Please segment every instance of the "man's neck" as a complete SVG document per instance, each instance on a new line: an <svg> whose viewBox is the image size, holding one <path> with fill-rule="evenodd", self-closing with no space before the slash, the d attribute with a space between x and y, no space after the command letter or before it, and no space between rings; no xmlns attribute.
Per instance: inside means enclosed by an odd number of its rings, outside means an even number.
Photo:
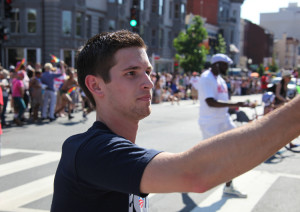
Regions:
<svg viewBox="0 0 300 212"><path fill-rule="evenodd" d="M211 71L213 75L217 77L219 75L219 71L213 68L211 68Z"/></svg>
<svg viewBox="0 0 300 212"><path fill-rule="evenodd" d="M118 135L123 137L127 139L133 143L135 143L138 127L138 121L128 121L128 119L104 114L102 113L98 113L98 110L97 113L96 120L99 121L103 122L111 131Z"/></svg>

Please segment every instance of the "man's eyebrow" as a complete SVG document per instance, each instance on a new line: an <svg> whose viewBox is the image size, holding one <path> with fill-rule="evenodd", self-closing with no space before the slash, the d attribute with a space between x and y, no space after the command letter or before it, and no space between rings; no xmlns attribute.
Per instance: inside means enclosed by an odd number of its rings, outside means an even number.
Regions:
<svg viewBox="0 0 300 212"><path fill-rule="evenodd" d="M123 71L126 71L136 69L141 69L141 66L136 65L138 66L131 65L133 66L128 66L128 67L123 69ZM146 70L148 70L152 71L153 69L153 68L151 65L147 67Z"/></svg>

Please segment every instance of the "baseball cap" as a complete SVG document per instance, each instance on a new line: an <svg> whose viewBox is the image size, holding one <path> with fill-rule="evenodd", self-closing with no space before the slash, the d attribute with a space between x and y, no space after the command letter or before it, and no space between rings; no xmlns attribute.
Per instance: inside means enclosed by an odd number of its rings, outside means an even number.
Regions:
<svg viewBox="0 0 300 212"><path fill-rule="evenodd" d="M291 71L287 70L283 70L281 76L284 77L291 77L292 74Z"/></svg>
<svg viewBox="0 0 300 212"><path fill-rule="evenodd" d="M213 64L219 62L224 62L230 64L234 63L233 62L228 56L224 54L219 53L214 55L213 56L211 60L211 64Z"/></svg>

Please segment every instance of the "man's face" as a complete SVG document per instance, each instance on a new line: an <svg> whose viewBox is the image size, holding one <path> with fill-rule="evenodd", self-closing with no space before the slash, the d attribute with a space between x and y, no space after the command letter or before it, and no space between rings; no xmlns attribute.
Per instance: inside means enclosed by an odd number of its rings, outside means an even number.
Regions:
<svg viewBox="0 0 300 212"><path fill-rule="evenodd" d="M225 75L227 74L228 66L228 64L224 62L219 62L219 70L220 74Z"/></svg>
<svg viewBox="0 0 300 212"><path fill-rule="evenodd" d="M150 114L151 110L151 104L152 92L153 84L150 78L150 75L152 68L145 50L144 48L132 47L118 50L115 55L115 60L116 64L110 69L110 77L111 81L105 85L105 97L110 108L115 115L126 118L136 120L140 120L144 118Z"/></svg>

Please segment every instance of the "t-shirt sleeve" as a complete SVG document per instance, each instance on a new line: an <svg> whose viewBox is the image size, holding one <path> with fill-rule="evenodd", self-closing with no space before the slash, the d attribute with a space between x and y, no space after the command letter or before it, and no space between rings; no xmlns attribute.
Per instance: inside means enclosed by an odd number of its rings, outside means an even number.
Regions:
<svg viewBox="0 0 300 212"><path fill-rule="evenodd" d="M198 84L199 88L201 91L204 99L211 98L217 98L215 97L214 88L213 90L214 85L213 84L209 78L202 78L199 82Z"/></svg>
<svg viewBox="0 0 300 212"><path fill-rule="evenodd" d="M76 157L76 171L78 176L78 180L85 184L102 190L123 192L126 193L131 193L137 195L144 195L140 193L140 184L143 173L148 163L160 152L155 150L146 149L138 146L125 139L116 136L111 138L99 141L99 138L91 140L88 144L81 148Z"/></svg>

